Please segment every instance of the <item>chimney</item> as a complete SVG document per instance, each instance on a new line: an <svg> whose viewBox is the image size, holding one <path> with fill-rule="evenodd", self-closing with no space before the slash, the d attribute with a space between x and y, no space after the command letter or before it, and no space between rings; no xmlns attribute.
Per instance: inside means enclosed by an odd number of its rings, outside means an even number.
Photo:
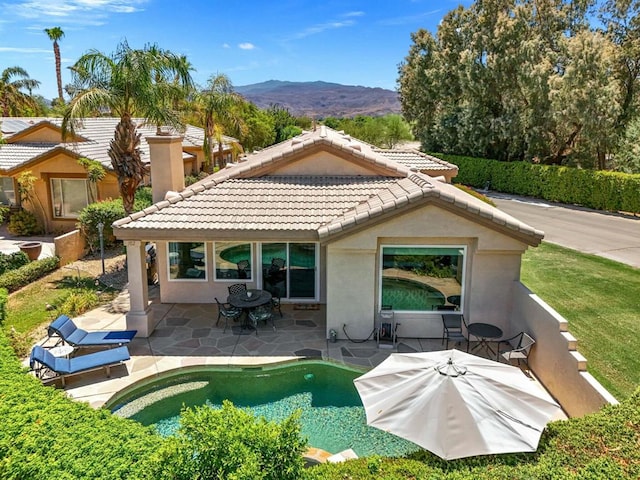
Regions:
<svg viewBox="0 0 640 480"><path fill-rule="evenodd" d="M157 135L145 137L150 149L150 158L152 193L152 199L154 203L164 200L166 193L170 191L180 192L185 189L184 178L184 168L182 144L183 137L172 135Z"/></svg>

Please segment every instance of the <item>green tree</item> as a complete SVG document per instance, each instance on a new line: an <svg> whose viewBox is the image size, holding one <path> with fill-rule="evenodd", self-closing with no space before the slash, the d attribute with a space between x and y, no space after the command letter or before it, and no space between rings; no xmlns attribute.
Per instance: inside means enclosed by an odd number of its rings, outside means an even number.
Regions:
<svg viewBox="0 0 640 480"><path fill-rule="evenodd" d="M247 128L243 135L239 136L239 140L243 147L248 151L252 151L259 148L263 148L273 144L275 142L276 134L273 118L264 111L260 109L253 103L245 101L240 108L239 114L243 118Z"/></svg>
<svg viewBox="0 0 640 480"><path fill-rule="evenodd" d="M299 134L302 130L296 125L296 118L290 113L288 109L277 104L272 104L266 111L269 116L271 117L274 124L275 134L275 143L279 143Z"/></svg>
<svg viewBox="0 0 640 480"><path fill-rule="evenodd" d="M146 171L141 158L140 137L132 117L137 116L145 118L147 122L158 126L169 125L178 128L184 127L179 113L171 107L193 87L189 65L184 58L155 46L146 46L142 49L131 49L126 41L119 45L115 53L109 56L95 50L85 53L71 68L73 81L70 90L73 94L62 122L63 136L73 131L74 125L86 116L108 109L110 113L120 118L108 152L117 177L125 211L129 215L133 210L136 189L143 179Z"/></svg>
<svg viewBox="0 0 640 480"><path fill-rule="evenodd" d="M15 66L4 69L0 75L0 109L4 117L13 116L20 116L30 111L34 112L39 110L37 101L31 95L32 90L39 87L40 82L30 78L25 69Z"/></svg>
<svg viewBox="0 0 640 480"><path fill-rule="evenodd" d="M199 105L205 132L205 139L203 147L207 165L214 168L214 147L218 145L218 167L223 168L226 163L223 153L224 134L239 137L246 132L246 125L238 110L241 106L244 100L238 93L233 90L233 86L229 78L223 74L217 74L209 78L207 86L199 92L196 101Z"/></svg>
<svg viewBox="0 0 640 480"><path fill-rule="evenodd" d="M56 76L58 92L58 101L61 105L64 102L61 73L61 57L59 45L58 41L64 37L64 31L59 27L45 28L44 31L48 36L53 43L54 54L55 60Z"/></svg>
<svg viewBox="0 0 640 480"><path fill-rule="evenodd" d="M384 147L391 149L395 148L400 142L407 140L412 140L413 136L411 132L410 126L400 115L394 114L390 114L381 118L383 125L383 136L382 141Z"/></svg>

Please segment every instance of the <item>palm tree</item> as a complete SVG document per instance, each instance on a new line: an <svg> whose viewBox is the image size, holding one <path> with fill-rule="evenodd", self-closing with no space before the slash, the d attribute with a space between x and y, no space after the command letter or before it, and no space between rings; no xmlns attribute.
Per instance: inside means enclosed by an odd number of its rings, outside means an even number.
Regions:
<svg viewBox="0 0 640 480"><path fill-rule="evenodd" d="M146 46L142 49L131 49L125 40L110 57L94 49L86 53L72 66L72 87L68 90L74 94L64 115L62 126L63 135L67 136L83 117L107 110L120 118L108 151L114 170L117 175L124 208L127 214L132 213L135 193L145 174L145 168L141 159L140 136L132 117L137 116L145 118L146 122L157 126L168 125L179 129L183 126L180 116L171 108L172 100L180 98L193 86L189 65L184 58L155 46Z"/></svg>
<svg viewBox="0 0 640 480"><path fill-rule="evenodd" d="M234 91L230 80L225 74L218 74L209 78L207 87L199 93L198 102L201 107L201 114L204 126L205 136L203 148L207 165L212 165L214 146L218 144L218 157L219 167L224 167L226 163L223 156L223 134L240 135L245 133L247 127L242 117L239 113L239 108L244 102L244 98Z"/></svg>
<svg viewBox="0 0 640 480"><path fill-rule="evenodd" d="M53 46L55 59L56 74L58 93L58 97L60 104L64 103L62 83L61 74L61 58L59 45L57 40L61 40L64 36L63 30L59 27L49 28L43 30L48 35L49 39L53 42Z"/></svg>
<svg viewBox="0 0 640 480"><path fill-rule="evenodd" d="M39 108L38 102L30 95L32 90L39 87L40 82L30 78L27 72L22 67L14 66L5 69L0 76L0 106L3 117L24 115L27 110L37 111ZM24 92L25 88L29 93Z"/></svg>

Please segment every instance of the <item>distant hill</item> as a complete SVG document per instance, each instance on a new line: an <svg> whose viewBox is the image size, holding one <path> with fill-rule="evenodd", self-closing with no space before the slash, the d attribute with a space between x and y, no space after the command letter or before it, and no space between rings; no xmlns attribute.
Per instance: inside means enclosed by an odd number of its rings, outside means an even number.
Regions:
<svg viewBox="0 0 640 480"><path fill-rule="evenodd" d="M249 85L234 87L234 90L264 110L273 104L277 104L288 109L293 116L308 116L312 118L337 117L351 117L358 115L378 116L393 113L400 113L401 109L397 93L387 89L345 85L320 81L308 82L295 82L271 80L265 82Z"/></svg>

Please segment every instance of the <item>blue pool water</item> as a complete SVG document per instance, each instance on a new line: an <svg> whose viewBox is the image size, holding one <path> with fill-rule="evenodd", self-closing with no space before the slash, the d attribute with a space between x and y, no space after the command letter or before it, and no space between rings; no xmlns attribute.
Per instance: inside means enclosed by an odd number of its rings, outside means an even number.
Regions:
<svg viewBox="0 0 640 480"><path fill-rule="evenodd" d="M180 410L184 406L209 405L214 408L220 408L224 399L229 399L238 407L247 408L257 415L273 421L281 421L296 410L300 410L302 435L307 438L309 445L333 453L351 448L360 456L374 455L399 456L419 449L416 445L393 435L366 425L365 412L352 380L363 373L322 361L303 361L276 367L265 367L257 369L224 369L211 367L186 373L172 374L130 391L122 392L118 399L112 400L109 406L117 415L133 419L145 425L153 425L160 434L167 436L173 434L178 428Z"/></svg>
<svg viewBox="0 0 640 480"><path fill-rule="evenodd" d="M430 311L435 310L437 306L445 304L445 295L435 288L423 283L401 278L387 277L382 277L382 304L392 306L394 310L398 311L402 310L407 311Z"/></svg>

